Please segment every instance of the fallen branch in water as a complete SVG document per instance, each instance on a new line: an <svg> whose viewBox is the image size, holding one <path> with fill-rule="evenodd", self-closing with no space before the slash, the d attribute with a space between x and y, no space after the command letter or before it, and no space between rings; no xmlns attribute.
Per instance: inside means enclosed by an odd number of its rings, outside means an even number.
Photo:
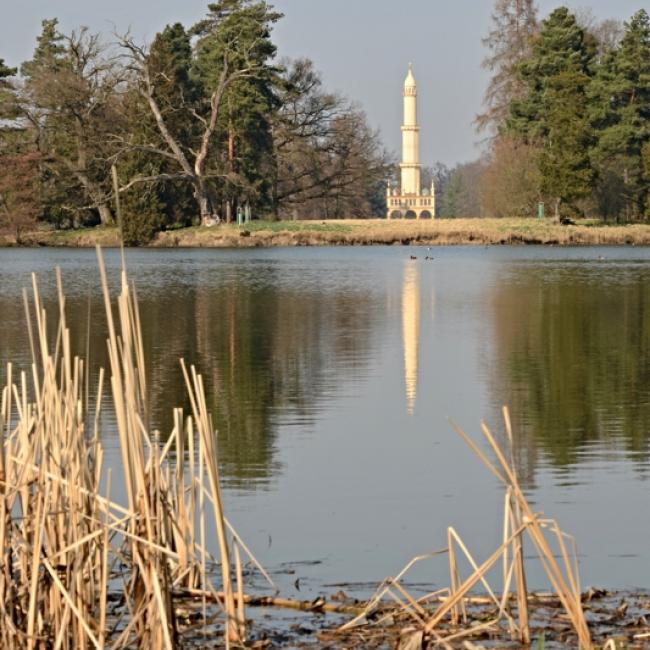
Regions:
<svg viewBox="0 0 650 650"><path fill-rule="evenodd" d="M366 604L355 605L331 603L320 597L311 601L306 601L283 598L272 596L258 596L245 594L243 598L245 605L253 607L274 607L316 613L348 614L357 615L363 613ZM206 599L206 601L223 603L225 596L223 592L213 592L197 589L186 589L176 593L175 597L180 599L187 597L194 599Z"/></svg>

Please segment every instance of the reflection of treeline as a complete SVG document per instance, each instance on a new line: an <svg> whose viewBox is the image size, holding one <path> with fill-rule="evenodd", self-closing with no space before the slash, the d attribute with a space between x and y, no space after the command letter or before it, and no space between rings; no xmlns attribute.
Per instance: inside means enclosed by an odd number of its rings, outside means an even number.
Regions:
<svg viewBox="0 0 650 650"><path fill-rule="evenodd" d="M363 370L371 353L373 312L368 294L354 288L344 291L312 291L291 288L281 277L274 283L272 267L262 267L259 279L242 278L230 268L224 268L215 287L216 272L194 276L189 285L170 285L139 292L140 315L144 337L144 353L147 360L151 429L159 429L165 437L173 427L169 403L180 404L188 415L190 404L177 403L184 387L179 358L194 363L204 376L210 410L219 433L218 444L224 476L228 484L251 488L277 474L275 439L281 421L298 422L309 428L325 395L340 390L351 373ZM100 296L93 294L90 305L91 327L87 328L88 298L67 292L66 308L74 353L86 356L86 336L90 336L91 389L96 385L98 366L107 367L106 341L107 331ZM0 303L13 318L0 326L1 356L14 359L26 368L30 360L22 354L29 349L22 308L11 311L21 301L15 296Z"/></svg>
<svg viewBox="0 0 650 650"><path fill-rule="evenodd" d="M498 403L510 403L516 425L519 467L529 479L534 475L538 447L542 449L558 467L573 464L588 445L596 441L622 442L630 452L646 454L650 431L650 315L650 288L647 275L625 270L616 271L616 279L595 282L588 271L577 265L570 268L546 270L534 265L528 270L519 267L500 282L492 298L494 311L497 361L492 384L499 395Z"/></svg>
<svg viewBox="0 0 650 650"><path fill-rule="evenodd" d="M234 480L268 477L272 472L276 429L283 420L302 423L306 428L312 423L324 395L342 386L351 366L363 365L369 354L370 341L367 336L371 314L367 298L358 293L317 293L246 286L234 283L208 297L202 289L197 292L197 313L203 334L199 355L211 368L215 389L213 407L226 474ZM342 364L347 368L343 371L337 367Z"/></svg>
<svg viewBox="0 0 650 650"><path fill-rule="evenodd" d="M205 19L188 28L176 22L157 34L150 47L142 47L126 34L110 46L85 29L62 35L56 19L44 21L32 59L15 70L0 62L0 187L3 216L17 235L38 217L59 226L115 222L115 201L111 168L115 167L127 242L143 242L159 229L222 218L229 221L248 209L256 217L349 217L383 213L387 159L376 133L369 128L363 112L344 98L324 89L319 75L307 59L277 63L271 28L283 17L264 2L253 0L221 0L211 5Z"/></svg>
<svg viewBox="0 0 650 650"><path fill-rule="evenodd" d="M478 162L462 165L448 173L447 190L441 199L441 212L446 216L534 216L539 201L547 203L547 211L557 217L589 216L618 221L644 219L650 215L650 21L643 8L624 25L615 20L598 21L588 12L571 13L566 7L558 8L540 23L533 0L495 0L492 29L484 42L490 52L484 66L493 74L485 98L485 112L477 118L477 125L492 136L487 154Z"/></svg>

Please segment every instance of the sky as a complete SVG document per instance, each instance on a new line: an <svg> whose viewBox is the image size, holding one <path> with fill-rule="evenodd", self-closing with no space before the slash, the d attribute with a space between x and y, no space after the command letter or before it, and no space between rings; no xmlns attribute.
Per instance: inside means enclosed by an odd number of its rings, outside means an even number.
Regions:
<svg viewBox="0 0 650 650"><path fill-rule="evenodd" d="M421 134L421 157L424 164L440 162L450 165L476 159L484 143L473 127L474 116L479 112L488 76L480 66L485 53L481 40L490 29L491 0L275 0L272 4L285 15L273 33L280 57L309 57L322 74L326 88L340 92L363 108L371 125L380 130L386 148L397 153L400 149L402 110L402 86L409 62L413 64L418 85ZM82 25L105 34L108 41L114 28L121 32L131 28L133 34L148 41L168 23L179 21L188 26L203 18L208 0L110 0L24 0L4 7L0 24L0 58L14 66L31 57L42 18L58 17L63 32ZM596 17L627 19L646 4L639 0L579 0L566 2L572 8L591 8ZM562 2L558 0L538 0L541 14L546 15Z"/></svg>

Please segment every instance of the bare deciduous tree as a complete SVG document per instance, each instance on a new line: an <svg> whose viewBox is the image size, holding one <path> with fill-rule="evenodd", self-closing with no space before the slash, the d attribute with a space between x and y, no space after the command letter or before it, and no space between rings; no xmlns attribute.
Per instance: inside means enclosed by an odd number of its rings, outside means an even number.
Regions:
<svg viewBox="0 0 650 650"><path fill-rule="evenodd" d="M321 81L310 60L302 59L287 64L280 109L272 122L277 168L274 196L277 214L287 216L310 216L316 218L333 218L347 216L368 216L372 211L372 193L378 183L382 203L385 191L383 182L388 173L388 160L376 133L369 128L364 114L341 97L323 90Z"/></svg>
<svg viewBox="0 0 650 650"><path fill-rule="evenodd" d="M0 225L2 229L12 234L18 244L22 243L22 234L34 226L41 207L38 200L39 195L36 186L38 179L38 168L39 156L35 153L20 154L0 156Z"/></svg>
<svg viewBox="0 0 650 650"><path fill-rule="evenodd" d="M486 217L530 217L535 215L537 204L541 197L541 177L538 164L539 151L534 147L512 138L502 136L494 140L489 160L480 180L480 188L481 204Z"/></svg>
<svg viewBox="0 0 650 650"><path fill-rule="evenodd" d="M495 133L505 122L509 114L510 105L513 99L520 98L525 91L525 87L518 74L518 66L530 53L533 40L538 31L537 9L533 0L495 0L492 16L493 28L482 42L489 52L483 63L483 67L492 73L484 98L485 112L477 116L476 125L479 131L490 130Z"/></svg>

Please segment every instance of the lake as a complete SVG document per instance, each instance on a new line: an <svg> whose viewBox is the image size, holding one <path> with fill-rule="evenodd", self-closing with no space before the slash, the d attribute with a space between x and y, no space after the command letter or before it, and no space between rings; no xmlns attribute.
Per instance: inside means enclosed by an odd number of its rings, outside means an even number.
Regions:
<svg viewBox="0 0 650 650"><path fill-rule="evenodd" d="M227 514L262 562L298 597L329 590L341 583L358 583L360 593L400 569L412 556L445 547L447 526L454 526L480 561L500 545L503 490L451 428L449 417L478 439L481 419L502 434L501 406L511 406L517 467L532 503L577 538L583 584L622 588L650 585L650 248L455 247L451 248L370 247L248 250L128 250L128 272L138 291L147 356L152 427L169 432L172 406L188 406L178 359L194 363L204 376L217 429ZM30 361L21 293L35 271L53 323L55 316L55 266L62 270L73 343L79 355L90 351L91 383L106 360L106 332L95 252L75 249L1 249L0 254L0 370L10 359L25 369ZM438 587L449 583L443 560L420 566L413 579ZM119 465L113 421L104 417L103 436L109 465ZM120 253L112 250L105 253L114 288L119 280ZM533 562L529 579L534 588L548 587Z"/></svg>

